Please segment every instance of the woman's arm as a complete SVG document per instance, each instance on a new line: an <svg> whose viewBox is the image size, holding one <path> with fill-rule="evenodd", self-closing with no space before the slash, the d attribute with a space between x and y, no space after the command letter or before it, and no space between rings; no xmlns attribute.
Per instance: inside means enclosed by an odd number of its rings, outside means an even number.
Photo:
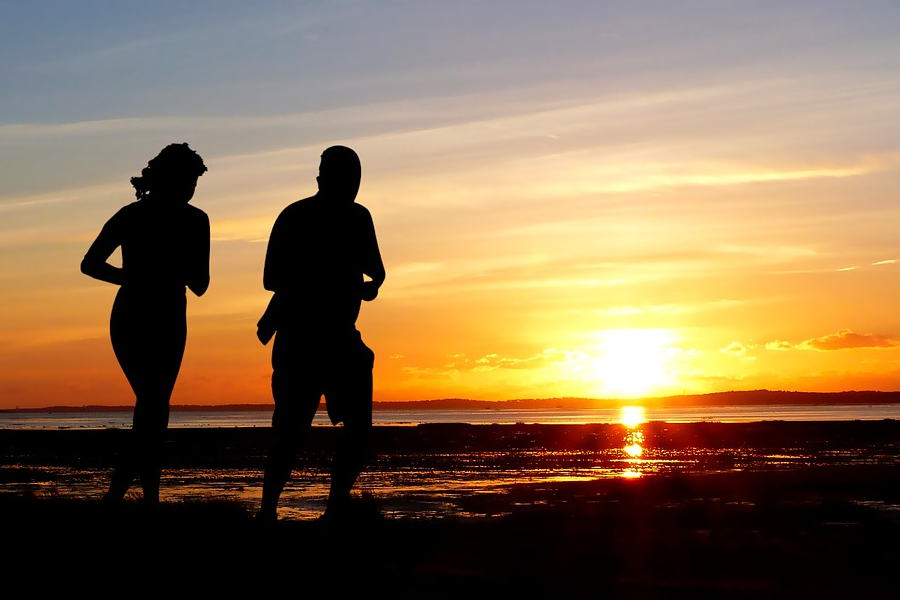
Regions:
<svg viewBox="0 0 900 600"><path fill-rule="evenodd" d="M103 227L101 231L89 248L81 263L81 269L82 273L99 280L119 285L124 283L125 278L124 269L111 265L106 261L109 257L121 243L122 239L121 230L121 220L120 213L116 213Z"/></svg>
<svg viewBox="0 0 900 600"><path fill-rule="evenodd" d="M198 218L199 223L194 239L196 244L193 248L186 286L197 296L202 296L208 288L210 280L209 268L210 248L210 225L208 217L205 213L201 212Z"/></svg>

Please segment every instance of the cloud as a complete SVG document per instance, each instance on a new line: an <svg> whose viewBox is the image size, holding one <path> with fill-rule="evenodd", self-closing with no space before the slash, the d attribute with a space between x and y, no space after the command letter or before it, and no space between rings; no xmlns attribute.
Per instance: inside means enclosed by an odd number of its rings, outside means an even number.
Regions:
<svg viewBox="0 0 900 600"><path fill-rule="evenodd" d="M550 362L554 362L560 358L554 350L546 350L545 351L531 356L522 358L501 356L495 353L489 354L474 360L476 370L492 370L500 368L511 369L526 369L539 368L545 366Z"/></svg>
<svg viewBox="0 0 900 600"><path fill-rule="evenodd" d="M779 258L777 259L792 259L814 257L820 253L817 250L809 247L793 245L760 245L738 244L730 243L718 246L717 251L727 254Z"/></svg>
<svg viewBox="0 0 900 600"><path fill-rule="evenodd" d="M786 351L791 349L795 346L789 342L781 340L774 340L776 341L766 342L764 346L766 350L781 351Z"/></svg>
<svg viewBox="0 0 900 600"><path fill-rule="evenodd" d="M795 347L797 348L818 350L822 351L861 348L871 348L892 347L900 344L900 340L887 336L875 334L864 334L856 333L848 329L844 329L839 332L803 341Z"/></svg>
<svg viewBox="0 0 900 600"><path fill-rule="evenodd" d="M754 347L753 345L746 345L738 341L734 341L719 351L724 354L729 354L737 356L744 356L748 351Z"/></svg>
<svg viewBox="0 0 900 600"><path fill-rule="evenodd" d="M900 340L885 335L856 333L849 329L843 329L835 333L808 339L796 344L783 340L776 340L764 343L764 348L771 351L804 350L814 350L821 351L863 348L877 348L892 347L900 345Z"/></svg>
<svg viewBox="0 0 900 600"><path fill-rule="evenodd" d="M747 304L752 301L746 300L722 299L692 304L678 304L674 303L653 305L648 304L640 305L628 305L616 306L594 310L596 314L603 316L659 315L670 315L691 313L722 309L727 309Z"/></svg>
<svg viewBox="0 0 900 600"><path fill-rule="evenodd" d="M478 358L472 358L463 353L459 353L450 355L451 362L447 362L440 367L424 367L416 366L404 367L404 372L410 375L449 376L457 375L463 372L483 372L494 371L498 369L511 369L522 370L541 369L577 360L582 360L586 357L583 352L575 350L564 350L549 348L535 354L523 357L505 356L495 353L486 354Z"/></svg>

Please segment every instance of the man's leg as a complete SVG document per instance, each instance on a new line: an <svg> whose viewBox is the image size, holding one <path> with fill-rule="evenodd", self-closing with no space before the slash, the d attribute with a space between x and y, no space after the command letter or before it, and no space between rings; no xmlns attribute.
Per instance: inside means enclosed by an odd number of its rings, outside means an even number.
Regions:
<svg viewBox="0 0 900 600"><path fill-rule="evenodd" d="M354 364L347 365L347 378L335 391L333 399L339 406L336 412L344 422L339 443L333 463L328 506L328 510L339 510L346 507L350 500L350 492L368 459L370 451L370 437L372 425L372 370L374 355L360 340L360 354L354 357ZM326 395L327 402L333 400Z"/></svg>
<svg viewBox="0 0 900 600"><path fill-rule="evenodd" d="M272 387L275 406L272 422L273 438L265 468L261 508L259 515L260 519L275 520L277 516L277 505L283 489L290 477L296 458L296 454L303 438L303 434L309 429L318 406L321 395L314 387L305 384L296 375L282 369L273 372Z"/></svg>
<svg viewBox="0 0 900 600"><path fill-rule="evenodd" d="M339 510L346 507L350 500L350 492L367 461L371 424L363 424L353 425L345 424L341 433L341 439L332 465L331 482L328 504L328 510Z"/></svg>

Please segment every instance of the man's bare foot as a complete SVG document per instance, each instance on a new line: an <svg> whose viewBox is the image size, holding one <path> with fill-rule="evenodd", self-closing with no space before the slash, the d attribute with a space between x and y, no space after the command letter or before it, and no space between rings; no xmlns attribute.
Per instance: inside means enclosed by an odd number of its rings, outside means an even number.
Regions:
<svg viewBox="0 0 900 600"><path fill-rule="evenodd" d="M269 524L277 522L277 509L260 509L255 516L255 521L259 523Z"/></svg>
<svg viewBox="0 0 900 600"><path fill-rule="evenodd" d="M349 496L338 499L330 499L323 515L319 518L319 522L332 523L338 523L372 521L379 519L381 515L376 500L370 492L365 492L359 497L353 497Z"/></svg>

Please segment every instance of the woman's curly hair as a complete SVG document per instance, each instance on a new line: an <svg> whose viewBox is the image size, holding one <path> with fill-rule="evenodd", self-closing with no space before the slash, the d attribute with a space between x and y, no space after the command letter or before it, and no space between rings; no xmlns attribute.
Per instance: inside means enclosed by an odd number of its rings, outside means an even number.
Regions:
<svg viewBox="0 0 900 600"><path fill-rule="evenodd" d="M157 183L165 180L190 176L198 177L208 170L201 157L185 143L173 143L168 145L154 158L149 161L147 166L142 171L141 176L131 178L131 183L135 189L136 197L140 199L145 198L153 189Z"/></svg>

